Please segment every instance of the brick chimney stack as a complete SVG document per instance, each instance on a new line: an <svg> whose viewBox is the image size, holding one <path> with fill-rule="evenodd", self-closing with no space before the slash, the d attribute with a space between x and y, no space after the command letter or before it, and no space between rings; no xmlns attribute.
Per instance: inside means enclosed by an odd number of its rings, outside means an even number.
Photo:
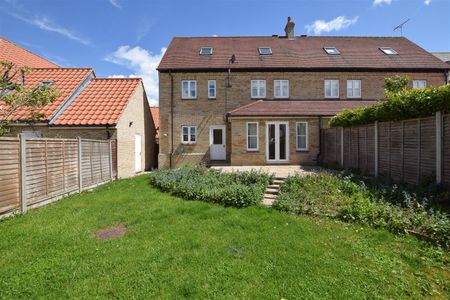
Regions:
<svg viewBox="0 0 450 300"><path fill-rule="evenodd" d="M295 37L294 30L295 24L292 20L290 16L289 15L287 23L284 30L285 30L286 35L289 40L293 40Z"/></svg>

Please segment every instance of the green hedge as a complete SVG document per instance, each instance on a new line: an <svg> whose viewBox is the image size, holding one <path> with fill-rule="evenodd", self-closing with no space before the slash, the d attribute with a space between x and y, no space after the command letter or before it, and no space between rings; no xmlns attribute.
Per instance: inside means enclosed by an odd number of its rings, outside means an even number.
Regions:
<svg viewBox="0 0 450 300"><path fill-rule="evenodd" d="M164 191L188 200L196 200L221 204L225 206L244 207L255 204L260 203L267 185L271 183L273 176L265 173L253 171L249 172L221 173L220 171L199 166L189 166L177 169L162 169L150 173L150 183L154 186Z"/></svg>
<svg viewBox="0 0 450 300"><path fill-rule="evenodd" d="M281 187L279 197L272 206L276 209L296 214L301 214L330 217L349 222L355 222L369 226L385 228L396 233L411 233L448 248L450 244L450 217L443 209L438 209L429 203L441 203L444 199L448 200L449 194L444 191L435 191L427 197L418 195L397 185L387 185L379 183L373 184L364 181L357 177L343 173L338 176L331 175L327 173L321 173L302 177L298 176L289 177Z"/></svg>
<svg viewBox="0 0 450 300"><path fill-rule="evenodd" d="M422 89L403 89L398 92L386 92L387 99L383 101L378 105L371 106L350 110L346 110L331 119L330 125L334 127L348 127L369 124L377 121L381 122L402 120L414 118L427 117L434 115L436 111L441 111L445 113L450 113L450 85L428 88Z"/></svg>

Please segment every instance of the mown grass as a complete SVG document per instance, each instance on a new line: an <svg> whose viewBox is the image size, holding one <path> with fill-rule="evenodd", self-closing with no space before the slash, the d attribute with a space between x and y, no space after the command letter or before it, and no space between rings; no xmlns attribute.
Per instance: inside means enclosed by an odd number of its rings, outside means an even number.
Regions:
<svg viewBox="0 0 450 300"><path fill-rule="evenodd" d="M148 185L148 176L144 175L136 178L118 181L98 188L93 192L69 197L49 206L31 211L25 215L0 221L0 299L27 298L74 298L89 299L93 298L212 299L317 299L448 298L450 276L447 254L412 237L394 235L388 232L328 220L282 214L274 210L254 206L244 209L228 208L196 201L186 201L160 192ZM125 223L129 232L121 238L99 241L95 236L96 230Z"/></svg>

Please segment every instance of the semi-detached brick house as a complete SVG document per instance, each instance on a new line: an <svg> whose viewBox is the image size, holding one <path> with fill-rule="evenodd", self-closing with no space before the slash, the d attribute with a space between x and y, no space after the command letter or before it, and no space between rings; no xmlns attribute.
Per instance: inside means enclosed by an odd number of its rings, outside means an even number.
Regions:
<svg viewBox="0 0 450 300"><path fill-rule="evenodd" d="M30 72L25 74L23 81L25 86L32 87L42 84L48 84L57 88L60 94L56 101L44 107L39 111L46 116L38 121L28 122L29 111L23 110L16 111L9 119L11 123L9 136L14 136L21 133L29 137L41 137L103 139L117 139L117 177L127 177L156 166L155 161L155 137L156 133L143 84L140 78L119 79L115 78L97 78L92 68L62 68L51 62L11 42L0 36L0 61L7 61L12 62L18 66L27 66L31 68Z"/></svg>
<svg viewBox="0 0 450 300"><path fill-rule="evenodd" d="M172 167L189 162L215 162L220 161L234 165L297 164L316 164L320 149L319 129L328 125L329 118L345 109L375 104L376 100L384 97L384 77L406 74L410 79L410 87L438 86L446 83L449 66L404 37L322 37L294 36L293 23L289 21L285 31L287 36L243 37L199 37L173 38L158 68L159 74L160 129L159 138L160 149L159 167Z"/></svg>

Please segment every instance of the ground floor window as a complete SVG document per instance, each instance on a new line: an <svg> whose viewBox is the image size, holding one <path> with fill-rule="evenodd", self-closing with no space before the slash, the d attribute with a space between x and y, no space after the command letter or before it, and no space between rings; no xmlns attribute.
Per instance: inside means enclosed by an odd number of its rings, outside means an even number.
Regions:
<svg viewBox="0 0 450 300"><path fill-rule="evenodd" d="M196 126L182 126L182 143L187 144L191 144L196 143L197 137L197 133Z"/></svg>
<svg viewBox="0 0 450 300"><path fill-rule="evenodd" d="M251 151L255 151L258 150L258 123L256 122L248 122L247 125L247 150Z"/></svg>
<svg viewBox="0 0 450 300"><path fill-rule="evenodd" d="M308 123L306 122L297 122L296 125L296 146L297 150L307 150L308 148Z"/></svg>

